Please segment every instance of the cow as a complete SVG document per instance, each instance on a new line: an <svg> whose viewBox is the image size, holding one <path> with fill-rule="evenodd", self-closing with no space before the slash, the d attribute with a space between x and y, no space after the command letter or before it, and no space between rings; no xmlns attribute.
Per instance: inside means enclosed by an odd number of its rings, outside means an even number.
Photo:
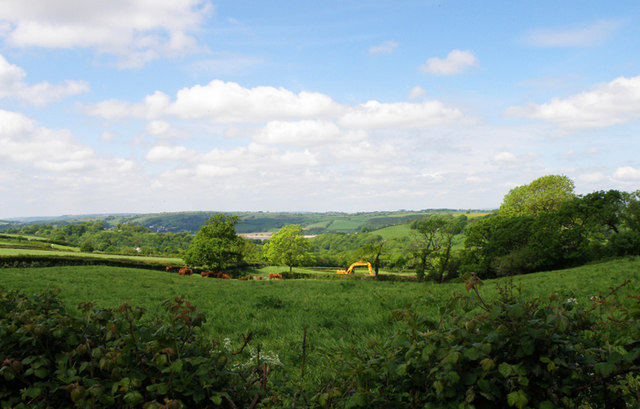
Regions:
<svg viewBox="0 0 640 409"><path fill-rule="evenodd" d="M282 279L282 275L278 273L269 273L269 280L276 279Z"/></svg>
<svg viewBox="0 0 640 409"><path fill-rule="evenodd" d="M179 275L189 275L189 276L193 274L193 270L188 268L180 268L178 272Z"/></svg>

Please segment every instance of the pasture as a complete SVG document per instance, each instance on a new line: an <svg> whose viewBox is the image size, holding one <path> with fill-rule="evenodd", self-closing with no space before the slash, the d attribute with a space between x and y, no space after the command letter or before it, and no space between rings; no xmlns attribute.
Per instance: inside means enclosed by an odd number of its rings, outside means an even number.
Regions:
<svg viewBox="0 0 640 409"><path fill-rule="evenodd" d="M465 291L462 283L435 284L431 283L379 281L348 277L332 280L299 280L247 281L211 279L138 269L96 266L69 266L63 267L0 269L0 286L32 293L59 287L64 302L73 308L83 301L95 301L99 307L116 307L124 302L145 307L149 317L161 312L161 301L183 295L208 317L203 331L220 342L227 338L236 345L249 330L255 335L251 345L260 345L262 352L278 356L287 373L299 373L303 331L307 327L307 364L310 377L320 378L333 353L366 344L370 340L382 340L391 334L396 324L393 318L393 311L410 308L438 319L452 293ZM574 298L580 303L589 303L589 297L607 293L628 279L632 283L621 289L622 293L637 294L640 275L640 258L634 257L570 269L514 277L514 282L522 288L523 295L545 297L552 293L560 293L563 297ZM496 280L488 280L481 290L484 297L490 298L496 295ZM272 268L258 271L267 274ZM473 296L468 294L469 301L474 302Z"/></svg>

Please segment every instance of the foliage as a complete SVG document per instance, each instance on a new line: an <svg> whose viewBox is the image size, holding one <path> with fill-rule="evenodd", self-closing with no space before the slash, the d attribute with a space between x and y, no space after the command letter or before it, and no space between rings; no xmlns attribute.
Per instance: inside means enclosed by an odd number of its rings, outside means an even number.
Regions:
<svg viewBox="0 0 640 409"><path fill-rule="evenodd" d="M425 219L421 219L412 223L414 254L417 260L416 274L419 279L423 279L428 274L438 281L443 281L449 271L449 264L452 254L453 237L462 230L462 226L457 219L450 216L433 215Z"/></svg>
<svg viewBox="0 0 640 409"><path fill-rule="evenodd" d="M384 248L386 241L379 236L373 236L368 243L364 245L358 250L359 256L358 258L362 260L367 261L373 266L374 273L376 277L379 275L379 270L381 263L380 258Z"/></svg>
<svg viewBox="0 0 640 409"><path fill-rule="evenodd" d="M546 299L525 299L519 296L512 283L508 282L499 287L500 295L496 302L486 301L479 296L478 287L481 283L477 278L469 277L467 289L476 291L478 304L470 304L469 298L458 295L450 301L440 320L422 316L410 310L396 312L396 318L405 326L386 342L356 350L351 357L340 356L335 364L338 376L313 397L318 407L371 408L406 407L441 408L487 408L504 407L549 409L554 408L620 408L635 407L640 391L640 345L637 341L640 337L640 297L635 296L630 309L618 304L612 294L596 296L590 305L579 304L575 299L553 294ZM468 305L466 313L456 313L451 309L456 301Z"/></svg>
<svg viewBox="0 0 640 409"><path fill-rule="evenodd" d="M245 242L235 231L235 225L240 219L236 216L228 216L221 213L211 217L207 223L202 226L191 243L184 256L185 264L192 266L203 266L216 271L223 271L236 269L243 265Z"/></svg>
<svg viewBox="0 0 640 409"><path fill-rule="evenodd" d="M264 246L263 251L265 258L273 264L279 264L288 266L291 273L293 266L300 265L304 261L306 253L310 246L309 241L302 236L303 228L299 225L289 225L284 227L274 234Z"/></svg>
<svg viewBox="0 0 640 409"><path fill-rule="evenodd" d="M181 296L164 302L166 316L144 321L144 309L123 304L117 309L96 309L92 303L80 303L78 315L67 311L56 294L48 292L32 296L0 289L0 378L0 403L3 407L28 408L123 408L248 407L256 404L264 395L268 368L261 360L242 362L237 355L247 345L248 337L236 353L228 346L202 336L200 328L206 317Z"/></svg>
<svg viewBox="0 0 640 409"><path fill-rule="evenodd" d="M547 212L558 210L563 203L573 198L574 184L572 180L565 176L553 175L548 175L539 178L526 185L519 186L512 189L504 196L503 201L498 211L499 214L505 216L535 216Z"/></svg>

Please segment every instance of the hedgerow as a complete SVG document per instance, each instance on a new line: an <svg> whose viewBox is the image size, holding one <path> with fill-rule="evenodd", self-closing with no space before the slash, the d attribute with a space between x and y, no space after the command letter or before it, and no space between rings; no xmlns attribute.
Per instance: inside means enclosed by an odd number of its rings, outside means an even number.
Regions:
<svg viewBox="0 0 640 409"><path fill-rule="evenodd" d="M234 352L229 346L205 338L199 330L206 317L182 297L164 302L166 316L144 319L144 309L124 304L116 309L98 309L91 303L80 303L78 315L67 311L54 291L28 296L21 292L0 290L0 404L2 408L164 408L223 407L230 408L255 406L263 398L268 368L258 357L242 363L241 353L251 337L246 335L241 346Z"/></svg>
<svg viewBox="0 0 640 409"><path fill-rule="evenodd" d="M418 408L489 408L504 407L549 409L554 408L639 408L640 395L640 304L638 295L633 296L630 308L614 301L614 294L594 297L589 305L579 305L575 299L552 295L547 299L522 300L512 283L500 287L500 297L493 302L483 301L478 290L481 281L473 277L466 286L477 294L477 303L470 303L469 297L455 296L440 320L423 317L409 310L397 312L395 317L404 327L386 342L353 350L349 357L340 356L335 363L337 377L314 395L312 406L331 408L386 408L395 407ZM461 308L466 312L454 313L453 304Z"/></svg>

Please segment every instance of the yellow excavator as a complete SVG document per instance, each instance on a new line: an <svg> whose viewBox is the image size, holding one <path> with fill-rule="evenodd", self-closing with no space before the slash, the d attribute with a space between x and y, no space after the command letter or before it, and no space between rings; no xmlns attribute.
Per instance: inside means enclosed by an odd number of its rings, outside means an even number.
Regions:
<svg viewBox="0 0 640 409"><path fill-rule="evenodd" d="M368 267L369 273L370 275L374 275L371 263L364 261L358 261L352 264L351 264L347 270L337 270L337 274L352 274L354 269L357 267L364 267L364 266Z"/></svg>

